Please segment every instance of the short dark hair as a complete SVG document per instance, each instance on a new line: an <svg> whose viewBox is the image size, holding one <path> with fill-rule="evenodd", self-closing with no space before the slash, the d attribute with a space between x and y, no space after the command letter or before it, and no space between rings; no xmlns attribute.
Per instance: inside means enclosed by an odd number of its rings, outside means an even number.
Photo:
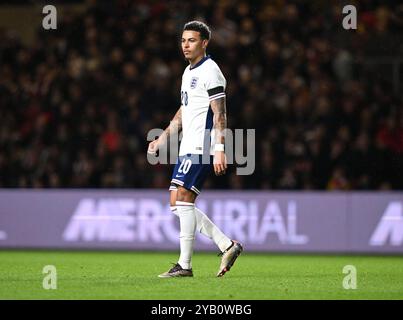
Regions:
<svg viewBox="0 0 403 320"><path fill-rule="evenodd" d="M199 32L200 34L201 39L210 40L211 36L211 31L209 27L204 23L200 21L190 21L184 25L183 31L187 30Z"/></svg>

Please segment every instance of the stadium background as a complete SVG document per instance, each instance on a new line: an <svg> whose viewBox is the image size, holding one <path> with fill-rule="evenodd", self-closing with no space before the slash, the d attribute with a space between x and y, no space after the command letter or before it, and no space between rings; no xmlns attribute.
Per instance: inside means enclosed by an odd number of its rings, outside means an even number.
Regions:
<svg viewBox="0 0 403 320"><path fill-rule="evenodd" d="M201 1L193 3L178 1L78 1L78 7L70 6L59 12L58 30L43 30L41 8L37 3L37 10L30 9L32 16L25 37L30 40L22 41L24 34L3 27L0 35L1 69L1 84L0 187L24 188L166 188L170 182L171 167L149 165L144 156L147 146L146 133L153 128L165 128L180 104L180 87L181 75L186 64L180 52L179 35L183 24L191 18L201 18L211 25L214 34L208 51L222 68L228 80L227 100L230 128L256 128L256 173L250 176L237 176L234 169L223 178L213 178L207 181L206 188L284 190L371 190L403 188L403 122L401 89L403 9L393 2L361 1L356 3L360 17L358 31L347 31L342 28L342 2L304 1ZM3 15L18 25L21 19L10 10L3 9Z"/></svg>
<svg viewBox="0 0 403 320"><path fill-rule="evenodd" d="M19 0L0 5L0 202L0 266L1 298L200 298L214 298L403 298L402 274L403 140L402 54L403 6L397 1L243 1L59 1L52 2L58 9L58 30L42 29L42 1ZM181 55L178 36L185 22L200 18L212 26L213 36L208 51L221 67L228 81L227 102L230 128L256 129L256 172L249 176L238 176L232 166L225 177L210 177L205 186L207 199L213 199L219 190L229 190L220 199L264 196L280 203L282 216L292 200L306 198L308 207L297 201L298 220L323 233L335 226L345 238L334 239L330 236L315 240L320 252L350 252L335 243L354 241L361 227L372 231L392 206L396 217L385 247L370 248L369 252L401 254L395 257L331 256L295 256L245 253L242 263L229 274L239 282L217 285L210 278L217 261L208 253L196 253L195 264L199 266L199 283L183 285L184 295L168 286L151 280L170 261L176 259L176 252L144 253L133 244L125 246L120 242L102 241L94 235L94 243L81 239L77 246L57 244L67 223L58 221L78 211L80 200L70 200L78 195L91 197L99 206L103 198L131 197L139 202L146 191L163 204L167 193L172 167L165 165L150 166L146 160L147 132L153 128L165 128L180 103L180 79L186 64ZM37 269L48 263L61 265L65 289L52 294L37 288ZM353 263L363 272L360 292L343 291L339 280L342 266ZM354 4L358 11L358 30L344 30L341 25L344 4ZM132 248L129 253L53 251L49 249L72 248ZM271 238L265 251L275 251L280 240ZM300 251L296 247L280 245L279 251ZM47 251L12 251L33 246ZM336 202L309 201L310 197L332 199ZM354 211L357 220L350 226L349 213ZM155 243L149 241L148 251L156 251ZM324 223L318 223L322 209ZM363 246L352 251L366 251ZM21 278L29 285L22 287ZM308 218L314 210L317 216ZM178 245L170 243L171 250Z"/></svg>

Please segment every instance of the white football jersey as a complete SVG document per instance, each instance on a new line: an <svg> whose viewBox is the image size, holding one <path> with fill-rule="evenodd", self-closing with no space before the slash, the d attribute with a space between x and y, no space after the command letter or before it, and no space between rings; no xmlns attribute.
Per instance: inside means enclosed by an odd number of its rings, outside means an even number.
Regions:
<svg viewBox="0 0 403 320"><path fill-rule="evenodd" d="M182 131L183 135L180 146L179 155L192 154L202 154L205 147L210 149L210 154L214 155L214 147L213 113L209 103L215 99L225 97L226 80L217 64L208 55L192 67L188 66L185 70L182 77L181 93L182 115ZM211 139L209 133L211 131Z"/></svg>

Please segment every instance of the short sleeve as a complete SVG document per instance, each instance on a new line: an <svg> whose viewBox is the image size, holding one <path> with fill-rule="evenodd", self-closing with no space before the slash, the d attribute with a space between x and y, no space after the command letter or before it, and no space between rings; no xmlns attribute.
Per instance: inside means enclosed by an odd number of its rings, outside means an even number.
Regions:
<svg viewBox="0 0 403 320"><path fill-rule="evenodd" d="M210 101L224 97L225 97L225 93L226 81L221 71L218 67L214 66L208 74L206 82L206 87Z"/></svg>

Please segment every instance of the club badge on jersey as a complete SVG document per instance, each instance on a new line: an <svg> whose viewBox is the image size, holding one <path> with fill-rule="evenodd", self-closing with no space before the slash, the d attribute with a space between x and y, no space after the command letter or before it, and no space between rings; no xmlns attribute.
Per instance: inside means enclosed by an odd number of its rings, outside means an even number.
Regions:
<svg viewBox="0 0 403 320"><path fill-rule="evenodd" d="M197 85L198 77L192 77L191 81L190 86L191 89L195 89Z"/></svg>

